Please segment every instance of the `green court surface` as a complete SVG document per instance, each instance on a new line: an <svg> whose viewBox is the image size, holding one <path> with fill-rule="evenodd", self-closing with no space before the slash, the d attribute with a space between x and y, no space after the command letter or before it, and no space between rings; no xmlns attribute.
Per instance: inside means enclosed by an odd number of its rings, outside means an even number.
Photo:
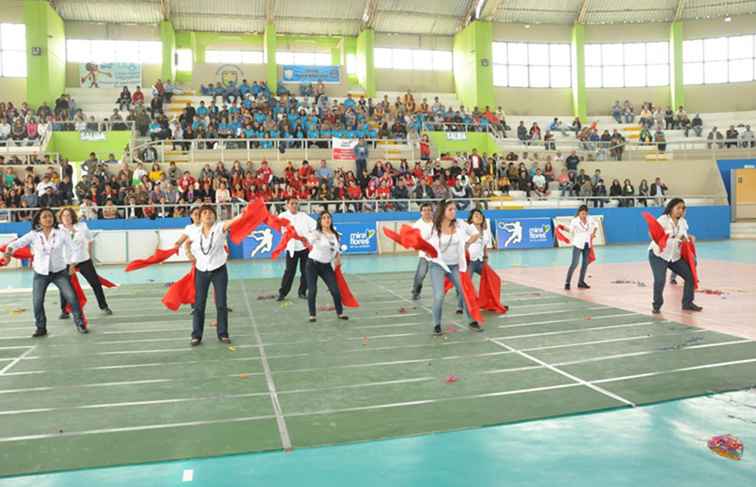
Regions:
<svg viewBox="0 0 756 487"><path fill-rule="evenodd" d="M502 299L512 310L502 317L487 314L484 333L472 332L455 312L453 292L447 297L443 323L452 330L443 337L431 337L429 285L421 302L407 300L411 273L384 273L346 276L363 307L347 310L350 321L337 321L333 311L320 311L317 324L308 323L305 302L295 298L283 303L258 298L275 292L277 279L232 280L229 291L232 348L220 343L214 337L214 312L209 312L204 343L195 349L189 346L191 319L186 308L174 314L161 307L164 284L126 285L107 294L115 316L104 318L92 315L92 334L80 337L69 322L59 321L55 292L48 291L49 338L32 340L31 296L27 293L0 294L0 310L6 317L0 332L0 476L59 470L284 449L416 435L626 407L749 387L756 381L756 346L754 342L504 282ZM320 283L319 306L331 306L330 296Z"/></svg>

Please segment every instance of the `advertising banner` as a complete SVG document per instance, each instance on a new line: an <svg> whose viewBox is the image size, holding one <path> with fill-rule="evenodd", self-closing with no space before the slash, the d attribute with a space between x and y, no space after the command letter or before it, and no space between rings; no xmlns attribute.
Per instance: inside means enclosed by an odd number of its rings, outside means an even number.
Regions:
<svg viewBox="0 0 756 487"><path fill-rule="evenodd" d="M504 218L496 220L496 239L499 249L549 248L554 246L554 238L552 222L550 218Z"/></svg>
<svg viewBox="0 0 756 487"><path fill-rule="evenodd" d="M107 63L103 64L91 63L80 63L79 68L80 87L89 88L121 88L126 85L132 88L142 84L141 64L135 63Z"/></svg>
<svg viewBox="0 0 756 487"><path fill-rule="evenodd" d="M355 160L354 148L358 143L358 139L352 139L332 138L332 160Z"/></svg>
<svg viewBox="0 0 756 487"><path fill-rule="evenodd" d="M270 259L272 251L276 246L280 239L280 234L274 231L266 225L260 225L257 229L250 233L242 242L242 254L244 259Z"/></svg>
<svg viewBox="0 0 756 487"><path fill-rule="evenodd" d="M372 254L378 251L376 226L372 223L341 223L335 226L336 230L341 234L341 251L345 254Z"/></svg>
<svg viewBox="0 0 756 487"><path fill-rule="evenodd" d="M313 66L291 65L282 65L283 83L300 83L304 84L309 83L340 84L340 66Z"/></svg>

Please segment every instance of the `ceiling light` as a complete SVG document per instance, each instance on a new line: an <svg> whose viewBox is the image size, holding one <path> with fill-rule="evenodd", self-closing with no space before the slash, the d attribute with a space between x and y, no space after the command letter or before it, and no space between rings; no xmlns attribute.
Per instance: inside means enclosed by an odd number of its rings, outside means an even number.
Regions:
<svg viewBox="0 0 756 487"><path fill-rule="evenodd" d="M732 21L732 17L728 16L727 15L724 19L724 22L730 22Z"/></svg>
<svg viewBox="0 0 756 487"><path fill-rule="evenodd" d="M525 24L524 27L526 29L528 29L532 26L529 24Z"/></svg>

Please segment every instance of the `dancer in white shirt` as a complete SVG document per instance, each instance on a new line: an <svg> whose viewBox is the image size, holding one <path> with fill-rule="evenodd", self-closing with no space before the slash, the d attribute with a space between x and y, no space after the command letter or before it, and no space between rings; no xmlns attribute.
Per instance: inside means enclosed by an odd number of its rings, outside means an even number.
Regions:
<svg viewBox="0 0 756 487"><path fill-rule="evenodd" d="M413 283L412 292L412 300L419 300L422 288L423 282L429 270L431 260L424 251L419 251L418 256L418 263ZM429 240L432 232L433 224L433 216L432 205L427 202L420 204L420 210L421 218L416 221L412 226L420 231L421 236L425 241Z"/></svg>
<svg viewBox="0 0 756 487"><path fill-rule="evenodd" d="M578 209L576 216L570 223L569 230L571 236L572 250L572 260L566 276L565 286L565 290L570 290L571 286L571 279L582 255L582 261L578 284L578 288L585 289L591 288L585 281L587 269L589 263L588 258L592 244L592 240L598 229L598 225L589 215L589 211L587 205L581 205Z"/></svg>
<svg viewBox="0 0 756 487"><path fill-rule="evenodd" d="M309 253L306 266L307 296L310 322L316 322L316 306L317 282L318 276L324 281L333 299L335 309L338 319L345 320L349 318L344 314L341 296L334 269L340 265L340 234L334 229L331 214L324 210L317 221L315 230L305 235L312 248Z"/></svg>
<svg viewBox="0 0 756 487"><path fill-rule="evenodd" d="M681 258L681 244L689 239L693 240L692 236L688 234L688 224L684 217L685 203L681 198L672 198L666 205L664 213L657 220L664 229L668 237L666 245L663 251L653 240L649 246L649 260L654 279L652 311L655 315L660 313L663 302L663 293L665 285L667 268L671 269L674 273L684 279L684 284L682 302L682 310L701 312L703 308L694 303L694 290L695 286L692 272L687 262Z"/></svg>
<svg viewBox="0 0 756 487"><path fill-rule="evenodd" d="M469 244L467 249L470 257L470 271L482 276L483 265L488 259L488 248L493 244L493 236L483 212L480 209L476 208L470 211L467 222L468 225L471 229L470 233L478 233L481 237Z"/></svg>
<svg viewBox="0 0 756 487"><path fill-rule="evenodd" d="M5 258L8 262L13 252L17 249L30 246L34 257L32 265L34 271L33 284L33 306L36 329L32 337L42 337L47 335L47 319L44 306L46 291L51 283L58 287L67 302L71 303L75 327L82 334L88 333L77 297L70 282L70 275L73 271L74 265L73 259L67 259L66 255L73 257L74 253L73 245L68 232L58 229L55 215L48 207L39 210L33 219L31 231L8 245L6 249Z"/></svg>
<svg viewBox="0 0 756 487"><path fill-rule="evenodd" d="M305 267L307 262L308 250L300 240L293 239L288 242L286 249L286 266L278 294L277 301L283 301L290 291L296 274L297 266L299 264L300 274L300 279L298 291L298 297L302 299L307 298L307 285ZM316 226L315 220L305 213L298 211L298 200L295 198L289 198L286 205L287 210L280 214L279 217L287 219L293 226L296 231L300 236L304 236L315 230Z"/></svg>
<svg viewBox="0 0 756 487"><path fill-rule="evenodd" d="M73 255L69 256L80 272L90 285L97 299L99 308L106 315L111 315L113 314L109 307L100 281L91 256L92 243L94 239L85 222L79 222L76 214L74 210L70 208L64 208L59 213L60 229L66 231L69 235L73 244ZM62 292L60 292L61 312L60 319L68 319L69 315L65 310L67 302L64 297Z"/></svg>

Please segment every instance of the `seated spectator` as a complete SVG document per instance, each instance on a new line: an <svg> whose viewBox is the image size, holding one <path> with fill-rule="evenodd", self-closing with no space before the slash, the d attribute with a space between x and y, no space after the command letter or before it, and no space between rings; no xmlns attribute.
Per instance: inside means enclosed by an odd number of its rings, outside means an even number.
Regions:
<svg viewBox="0 0 756 487"><path fill-rule="evenodd" d="M654 137L654 142L656 143L658 151L663 154L666 150L666 137L664 133L661 128L657 128Z"/></svg>
<svg viewBox="0 0 756 487"><path fill-rule="evenodd" d="M717 147L721 149L724 145L722 141L724 138L722 134L718 130L715 125L711 130L707 136L707 149L711 149L714 142L716 142ZM695 118L694 121L695 123Z"/></svg>
<svg viewBox="0 0 756 487"><path fill-rule="evenodd" d="M623 201L621 198L622 194L622 187L618 179L613 179L612 183L609 189L609 196L615 198L619 206L624 206Z"/></svg>
<svg viewBox="0 0 756 487"><path fill-rule="evenodd" d="M606 202L607 190L603 179L599 178L594 186L593 191L593 195L595 199L593 201L593 206L603 208Z"/></svg>
<svg viewBox="0 0 756 487"><path fill-rule="evenodd" d="M635 189L630 180L625 178L622 189L622 196L625 198L621 200L620 206L629 207L635 207L635 200L631 197L635 196Z"/></svg>
<svg viewBox="0 0 756 487"><path fill-rule="evenodd" d="M536 196L540 198L545 198L549 193L546 179L542 172L540 168L537 168L535 174L532 178L533 191L534 191Z"/></svg>
<svg viewBox="0 0 756 487"><path fill-rule="evenodd" d="M738 147L739 134L737 130L732 124L726 132L725 137L726 141L725 144L726 148Z"/></svg>
<svg viewBox="0 0 756 487"><path fill-rule="evenodd" d="M657 177L654 182L650 189L649 195L656 198L656 205L661 206L664 200L663 196L667 194L668 189L666 185L662 181L660 177Z"/></svg>
<svg viewBox="0 0 756 487"><path fill-rule="evenodd" d="M635 117L635 113L633 105L628 101L630 100L625 100L623 104L623 119L626 124L633 124Z"/></svg>
<svg viewBox="0 0 756 487"><path fill-rule="evenodd" d="M118 218L118 211L113 200L114 199L107 199L103 208L102 209L102 215L103 219L114 219Z"/></svg>
<svg viewBox="0 0 756 487"><path fill-rule="evenodd" d="M743 148L754 148L754 133L751 129L750 125L746 125L745 129L740 135L740 146Z"/></svg>
<svg viewBox="0 0 756 487"><path fill-rule="evenodd" d="M685 131L684 133L687 138L689 134L689 129L693 129L695 136L700 137L702 133L703 129L703 123L699 113L697 113L691 121L689 126L684 127Z"/></svg>
<svg viewBox="0 0 756 487"><path fill-rule="evenodd" d="M642 179L639 185L638 190L638 196L648 196L650 191L648 183L646 179ZM638 198L638 205L642 204L645 208L647 205L647 198Z"/></svg>
<svg viewBox="0 0 756 487"><path fill-rule="evenodd" d="M143 104L144 102L144 95L142 91L140 86L137 86L131 98L132 98L132 102L134 105Z"/></svg>
<svg viewBox="0 0 756 487"><path fill-rule="evenodd" d="M124 86L116 102L117 107L121 111L129 111L131 106L132 100L132 96L127 86Z"/></svg>
<svg viewBox="0 0 756 487"><path fill-rule="evenodd" d="M622 107L620 104L619 100L616 100L613 105L611 109L611 114L614 119L615 119L616 123L621 124L623 119L622 116Z"/></svg>

